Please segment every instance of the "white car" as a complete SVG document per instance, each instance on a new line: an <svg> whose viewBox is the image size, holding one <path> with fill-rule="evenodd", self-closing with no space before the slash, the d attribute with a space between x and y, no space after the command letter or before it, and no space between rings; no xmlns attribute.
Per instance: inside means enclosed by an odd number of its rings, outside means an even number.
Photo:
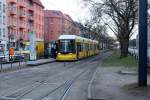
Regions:
<svg viewBox="0 0 150 100"><path fill-rule="evenodd" d="M6 53L0 52L0 62L9 62L9 52L8 51L4 52Z"/></svg>

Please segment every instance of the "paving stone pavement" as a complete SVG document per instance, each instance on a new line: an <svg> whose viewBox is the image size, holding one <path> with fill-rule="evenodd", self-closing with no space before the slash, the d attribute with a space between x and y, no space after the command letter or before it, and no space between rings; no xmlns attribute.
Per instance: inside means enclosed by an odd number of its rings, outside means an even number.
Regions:
<svg viewBox="0 0 150 100"><path fill-rule="evenodd" d="M95 76L92 82L92 84L90 88L91 89L90 93L91 97L89 97L89 100L150 100L150 87L148 86L147 88L143 87L140 87L140 89L137 85L137 78L138 78L137 74L134 73L132 74L133 71L130 72L126 71L121 71L124 69L120 67L107 67L99 66L96 71ZM148 84L150 84L150 77L148 74ZM121 72L125 72L125 74L123 73L118 73Z"/></svg>

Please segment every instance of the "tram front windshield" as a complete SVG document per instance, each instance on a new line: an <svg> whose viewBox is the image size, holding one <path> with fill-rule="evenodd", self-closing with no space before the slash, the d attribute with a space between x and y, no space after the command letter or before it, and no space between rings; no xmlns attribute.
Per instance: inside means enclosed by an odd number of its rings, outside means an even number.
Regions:
<svg viewBox="0 0 150 100"><path fill-rule="evenodd" d="M74 40L60 40L59 48L59 52L62 53L74 53L75 51L75 44Z"/></svg>

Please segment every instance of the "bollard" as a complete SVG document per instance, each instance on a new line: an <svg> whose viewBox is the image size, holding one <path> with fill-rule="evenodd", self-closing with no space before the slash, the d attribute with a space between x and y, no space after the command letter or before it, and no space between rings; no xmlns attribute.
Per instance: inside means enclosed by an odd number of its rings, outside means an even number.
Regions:
<svg viewBox="0 0 150 100"><path fill-rule="evenodd" d="M12 68L12 60L11 62L11 70Z"/></svg>
<svg viewBox="0 0 150 100"><path fill-rule="evenodd" d="M19 68L21 66L20 61L19 59Z"/></svg>
<svg viewBox="0 0 150 100"><path fill-rule="evenodd" d="M64 60L64 67L66 67L66 62Z"/></svg>
<svg viewBox="0 0 150 100"><path fill-rule="evenodd" d="M2 62L1 64L1 72L2 70Z"/></svg>
<svg viewBox="0 0 150 100"><path fill-rule="evenodd" d="M25 58L24 61L25 61L25 65L27 65L27 58Z"/></svg>

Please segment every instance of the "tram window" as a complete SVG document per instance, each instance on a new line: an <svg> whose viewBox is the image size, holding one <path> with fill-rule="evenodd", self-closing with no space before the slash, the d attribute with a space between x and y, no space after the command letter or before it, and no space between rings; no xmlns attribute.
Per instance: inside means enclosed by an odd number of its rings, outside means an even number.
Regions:
<svg viewBox="0 0 150 100"><path fill-rule="evenodd" d="M94 50L96 50L96 47L94 43Z"/></svg>
<svg viewBox="0 0 150 100"><path fill-rule="evenodd" d="M60 40L59 45L59 52L60 52L64 53L63 52L67 53L71 53L69 52L74 53L75 51L75 41L73 40Z"/></svg>
<svg viewBox="0 0 150 100"><path fill-rule="evenodd" d="M90 49L90 45L88 43L88 52Z"/></svg>
<svg viewBox="0 0 150 100"><path fill-rule="evenodd" d="M83 43L81 43L81 51L83 51L84 50Z"/></svg>
<svg viewBox="0 0 150 100"><path fill-rule="evenodd" d="M83 51L86 51L86 45L87 44L83 43Z"/></svg>
<svg viewBox="0 0 150 100"><path fill-rule="evenodd" d="M90 50L92 50L92 45L90 43Z"/></svg>
<svg viewBox="0 0 150 100"><path fill-rule="evenodd" d="M88 44L85 44L85 51L88 51Z"/></svg>
<svg viewBox="0 0 150 100"><path fill-rule="evenodd" d="M81 47L81 43L77 43L77 50L80 52L82 50Z"/></svg>

